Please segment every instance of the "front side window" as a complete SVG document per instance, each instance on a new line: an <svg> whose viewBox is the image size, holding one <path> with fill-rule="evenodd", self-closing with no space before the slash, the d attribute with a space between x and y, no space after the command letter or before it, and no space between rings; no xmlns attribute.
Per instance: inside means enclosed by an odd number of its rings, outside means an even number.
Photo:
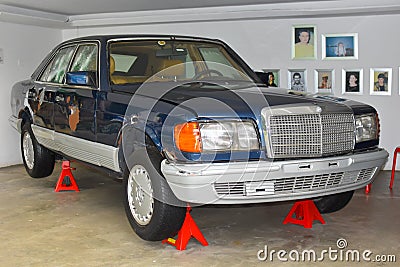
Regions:
<svg viewBox="0 0 400 267"><path fill-rule="evenodd" d="M63 83L66 71L67 68L72 56L75 49L75 46L69 46L59 50L56 55L50 62L48 65L40 78L40 81L56 83L60 84Z"/></svg>

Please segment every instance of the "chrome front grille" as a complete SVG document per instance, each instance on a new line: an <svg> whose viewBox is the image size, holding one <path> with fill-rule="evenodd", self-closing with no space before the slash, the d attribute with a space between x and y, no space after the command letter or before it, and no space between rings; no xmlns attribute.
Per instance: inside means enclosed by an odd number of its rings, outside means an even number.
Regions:
<svg viewBox="0 0 400 267"><path fill-rule="evenodd" d="M309 191L315 191L338 187L349 184L356 183L362 181L366 181L372 178L377 169L377 167L359 170L343 172L329 173L315 175L299 176L270 180L262 182L241 182L219 183L214 183L214 188L217 194L222 197L246 197L266 195L275 195L300 192ZM252 192L247 192L250 188ZM268 187L264 185L268 183Z"/></svg>
<svg viewBox="0 0 400 267"><path fill-rule="evenodd" d="M368 168L370 169L365 169L361 170L358 176L357 181L366 180L367 180L372 177L375 173L377 169L378 168Z"/></svg>
<svg viewBox="0 0 400 267"><path fill-rule="evenodd" d="M306 115L285 115L271 116L269 121L270 137L271 144L274 157L286 157L319 156L321 153L321 143L322 138L321 131L321 119L319 114L308 114Z"/></svg>
<svg viewBox="0 0 400 267"><path fill-rule="evenodd" d="M288 115L271 115L269 118L266 132L269 138L270 150L270 155L275 158L312 157L317 157L325 155L338 154L342 154L352 150L355 144L354 125L354 119L353 114L344 113L336 114L323 114L316 113L312 114Z"/></svg>
<svg viewBox="0 0 400 267"><path fill-rule="evenodd" d="M350 151L354 148L355 142L355 127L353 114L321 114L322 136L322 155L329 154L341 153L345 152Z"/></svg>
<svg viewBox="0 0 400 267"><path fill-rule="evenodd" d="M340 172L338 173L324 174L312 176L304 176L294 177L283 179L277 180L275 184L275 192L295 192L301 190L311 190L321 188L327 188L335 186L341 184L344 173Z"/></svg>
<svg viewBox="0 0 400 267"><path fill-rule="evenodd" d="M231 183L227 182L229 183L216 183L214 184L214 188L218 194L219 195L244 195L245 190L245 186L244 182L235 182Z"/></svg>

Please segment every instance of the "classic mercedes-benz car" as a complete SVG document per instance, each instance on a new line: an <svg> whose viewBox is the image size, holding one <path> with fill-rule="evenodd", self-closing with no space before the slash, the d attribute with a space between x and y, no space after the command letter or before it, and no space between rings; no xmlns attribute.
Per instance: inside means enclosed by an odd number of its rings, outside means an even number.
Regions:
<svg viewBox="0 0 400 267"><path fill-rule="evenodd" d="M313 199L321 212L332 212L343 208L350 200L354 191L371 183L388 157L388 152L378 147L380 128L377 111L371 106L335 97L301 94L285 89L268 88L242 59L227 45L219 40L181 36L126 35L122 36L91 36L66 41L57 46L42 62L29 79L15 84L12 91L10 123L20 132L23 163L30 176L37 178L49 176L53 170L56 159L74 159L102 169L124 181L124 204L129 223L137 234L145 240L160 240L174 235L182 225L187 205L260 203L304 199Z"/></svg>

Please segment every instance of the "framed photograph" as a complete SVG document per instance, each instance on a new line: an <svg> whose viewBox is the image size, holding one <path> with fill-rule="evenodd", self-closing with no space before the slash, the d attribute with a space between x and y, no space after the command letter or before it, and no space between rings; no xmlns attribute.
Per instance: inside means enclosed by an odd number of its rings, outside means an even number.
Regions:
<svg viewBox="0 0 400 267"><path fill-rule="evenodd" d="M322 35L322 59L326 60L332 59L336 60L351 59L358 59L358 33L352 33L350 34L328 34Z"/></svg>
<svg viewBox="0 0 400 267"><path fill-rule="evenodd" d="M267 80L265 81L269 88L270 87L280 87L280 70L278 69L263 69L263 71L267 74L266 76Z"/></svg>
<svg viewBox="0 0 400 267"><path fill-rule="evenodd" d="M292 59L316 59L317 53L317 40L316 25L296 25L292 27Z"/></svg>
<svg viewBox="0 0 400 267"><path fill-rule="evenodd" d="M342 94L347 94L362 95L363 93L363 70L361 69L343 69L342 72Z"/></svg>
<svg viewBox="0 0 400 267"><path fill-rule="evenodd" d="M318 69L314 71L315 83L315 89L316 89L315 93L330 94L332 93L332 89L334 88L334 83L335 79L334 74L334 70L332 69Z"/></svg>
<svg viewBox="0 0 400 267"><path fill-rule="evenodd" d="M288 72L288 88L295 91L305 92L307 91L307 87L306 82L307 81L306 70L304 69L289 69Z"/></svg>
<svg viewBox="0 0 400 267"><path fill-rule="evenodd" d="M371 68L370 71L370 94L373 95L391 95L392 72L392 68Z"/></svg>

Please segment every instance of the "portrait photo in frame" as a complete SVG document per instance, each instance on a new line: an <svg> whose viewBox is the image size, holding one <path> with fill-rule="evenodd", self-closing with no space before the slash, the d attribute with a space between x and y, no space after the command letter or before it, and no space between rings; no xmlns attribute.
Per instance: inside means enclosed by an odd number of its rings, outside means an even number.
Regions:
<svg viewBox="0 0 400 267"><path fill-rule="evenodd" d="M306 92L307 90L307 83L306 85L307 78L307 74L305 69L289 69L288 72L288 87L290 90L302 92Z"/></svg>
<svg viewBox="0 0 400 267"><path fill-rule="evenodd" d="M267 79L266 84L267 82L268 87L280 87L280 70L278 69L263 69L263 70L267 75Z"/></svg>
<svg viewBox="0 0 400 267"><path fill-rule="evenodd" d="M363 69L343 69L342 72L342 94L346 94L361 95L363 94Z"/></svg>
<svg viewBox="0 0 400 267"><path fill-rule="evenodd" d="M317 58L317 40L316 25L294 25L292 28L292 42L291 46L292 54L292 59L296 59L312 60Z"/></svg>
<svg viewBox="0 0 400 267"><path fill-rule="evenodd" d="M358 59L358 33L352 33L350 34L322 34L322 60L341 60Z"/></svg>
<svg viewBox="0 0 400 267"><path fill-rule="evenodd" d="M315 71L314 69L315 87L315 93L326 94L332 94L332 89L334 88L334 84L335 78L333 69L316 69Z"/></svg>
<svg viewBox="0 0 400 267"><path fill-rule="evenodd" d="M371 68L370 71L370 94L373 95L391 95L392 75L392 68Z"/></svg>

